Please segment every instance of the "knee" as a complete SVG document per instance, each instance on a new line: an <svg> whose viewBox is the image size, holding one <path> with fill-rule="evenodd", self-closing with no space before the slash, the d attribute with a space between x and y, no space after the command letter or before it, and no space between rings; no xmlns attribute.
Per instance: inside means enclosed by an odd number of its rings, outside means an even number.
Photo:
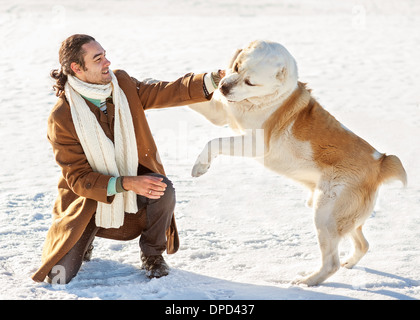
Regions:
<svg viewBox="0 0 420 320"><path fill-rule="evenodd" d="M164 176L163 181L167 186L164 193L164 196L167 196L169 198L175 198L175 189L171 180L169 180L166 176L165 178Z"/></svg>
<svg viewBox="0 0 420 320"><path fill-rule="evenodd" d="M159 199L157 199L161 201L163 200L166 202L171 202L175 203L175 189L171 180L167 177L163 175L155 173L153 173L149 175L151 175L157 177L162 178L162 182L166 184L167 187L166 188L164 192L164 195Z"/></svg>

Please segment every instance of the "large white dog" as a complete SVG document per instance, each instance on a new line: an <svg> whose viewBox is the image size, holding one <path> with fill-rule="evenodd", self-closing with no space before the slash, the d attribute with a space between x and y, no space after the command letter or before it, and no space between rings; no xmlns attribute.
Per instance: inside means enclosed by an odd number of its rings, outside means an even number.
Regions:
<svg viewBox="0 0 420 320"><path fill-rule="evenodd" d="M319 270L295 282L310 285L316 285L324 281L338 270L340 266L338 247L340 239L345 235L350 235L354 244L354 253L340 265L351 269L364 256L368 249L368 243L362 234L362 226L373 209L379 186L390 179L398 179L406 184L406 173L400 161L396 156L380 153L365 141L350 131L318 104L304 84L299 82L296 63L291 54L280 44L266 41L254 41L246 48L236 52L226 73L211 101L189 106L217 125L228 125L242 135L216 139L209 141L199 156L192 170L192 176L197 177L207 172L213 159L220 154L253 157L262 162L266 167L301 183L310 189L311 196L307 204L313 207L315 224L322 256L322 264Z"/></svg>

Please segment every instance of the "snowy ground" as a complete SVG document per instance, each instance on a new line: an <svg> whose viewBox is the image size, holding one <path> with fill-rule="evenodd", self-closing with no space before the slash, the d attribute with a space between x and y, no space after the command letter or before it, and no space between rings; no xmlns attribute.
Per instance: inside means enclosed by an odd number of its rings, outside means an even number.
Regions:
<svg viewBox="0 0 420 320"><path fill-rule="evenodd" d="M420 7L417 1L332 1L219 0L135 1L10 1L0 0L0 106L2 115L0 119L0 298L5 299L420 299L420 172L419 168L420 106ZM165 257L173 270L167 278L148 280L139 267L138 241L120 242L96 238L93 261L83 265L77 277L68 286L52 286L33 282L30 277L40 264L42 245L51 221L50 213L56 194L56 184L59 172L46 139L46 119L56 99L50 88L49 70L58 66L58 50L61 40L74 33L92 34L105 48L114 68L124 69L138 79L150 77L172 81L187 72L205 72L224 67L235 49L255 39L267 39L283 43L298 61L301 81L308 82L319 102L349 128L367 140L380 151L400 156L409 175L409 187L404 190L397 183L383 186L378 206L365 224L365 234L370 243L369 252L353 270L341 269L323 284L316 287L293 286L289 283L297 276L317 268L320 258L310 209L304 206L306 191L291 181L267 171L250 159L218 158L206 175L197 179L190 178L190 171L198 153L210 138L230 133L228 129L214 127L199 115L185 107L149 112L148 117L166 169L177 190L177 219L181 242L179 253ZM340 254L343 258L351 248L346 239L340 247Z"/></svg>

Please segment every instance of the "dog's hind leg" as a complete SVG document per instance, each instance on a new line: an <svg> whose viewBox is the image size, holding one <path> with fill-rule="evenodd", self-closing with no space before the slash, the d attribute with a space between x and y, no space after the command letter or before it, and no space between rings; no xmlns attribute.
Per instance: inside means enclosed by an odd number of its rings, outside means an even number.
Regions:
<svg viewBox="0 0 420 320"><path fill-rule="evenodd" d="M322 256L322 264L321 268L317 271L302 279L295 282L298 284L305 284L309 286L313 286L317 285L321 283L331 276L340 268L340 264L338 252L338 245L340 241L340 237L336 235L332 235L328 230L324 229L318 229L318 241L320 248Z"/></svg>
<svg viewBox="0 0 420 320"><path fill-rule="evenodd" d="M318 241L322 257L322 263L321 268L317 271L302 279L297 280L295 283L300 284L305 284L309 286L314 286L324 281L336 272L340 268L340 264L338 252L338 246L341 238L337 230L336 223L333 213L334 205L336 196L335 193L329 194L322 193L322 191L316 190L315 195L315 200L314 204L315 210L315 221L318 237Z"/></svg>
<svg viewBox="0 0 420 320"><path fill-rule="evenodd" d="M354 230L351 234L351 238L353 242L354 246L354 251L351 257L349 257L343 264L342 262L342 266L350 269L350 268L354 267L367 252L369 247L369 245L362 232L362 226L360 226Z"/></svg>
<svg viewBox="0 0 420 320"><path fill-rule="evenodd" d="M369 248L368 242L363 235L362 228L364 222L373 210L377 194L377 191L371 188L365 189L359 188L352 192L353 196L351 200L352 206L346 205L347 213L347 218L342 221L347 220L347 223L342 223L348 227L342 229L343 234L349 234L352 240L354 246L354 250L351 256L340 265L349 269L355 266L367 252Z"/></svg>

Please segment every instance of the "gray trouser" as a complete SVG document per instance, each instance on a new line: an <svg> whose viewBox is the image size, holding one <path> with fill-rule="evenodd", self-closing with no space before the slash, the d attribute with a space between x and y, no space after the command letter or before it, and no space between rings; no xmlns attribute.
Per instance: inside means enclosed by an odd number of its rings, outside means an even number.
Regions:
<svg viewBox="0 0 420 320"><path fill-rule="evenodd" d="M138 195L137 200L139 210L146 208L146 225L141 234L139 242L140 248L144 255L148 256L153 255L160 255L166 250L166 231L170 225L175 206L175 190L170 180L161 174L151 173L147 175L157 176L163 178L163 182L168 185L162 197L158 199L151 199ZM64 276L60 275L61 282L69 283L73 277L77 274L82 264L84 256L89 246L93 241L99 229L95 223L95 216L93 216L79 240L67 254L55 265L61 268L53 268L48 275L47 279L50 283L56 276L56 270L61 270L57 272L65 272Z"/></svg>

